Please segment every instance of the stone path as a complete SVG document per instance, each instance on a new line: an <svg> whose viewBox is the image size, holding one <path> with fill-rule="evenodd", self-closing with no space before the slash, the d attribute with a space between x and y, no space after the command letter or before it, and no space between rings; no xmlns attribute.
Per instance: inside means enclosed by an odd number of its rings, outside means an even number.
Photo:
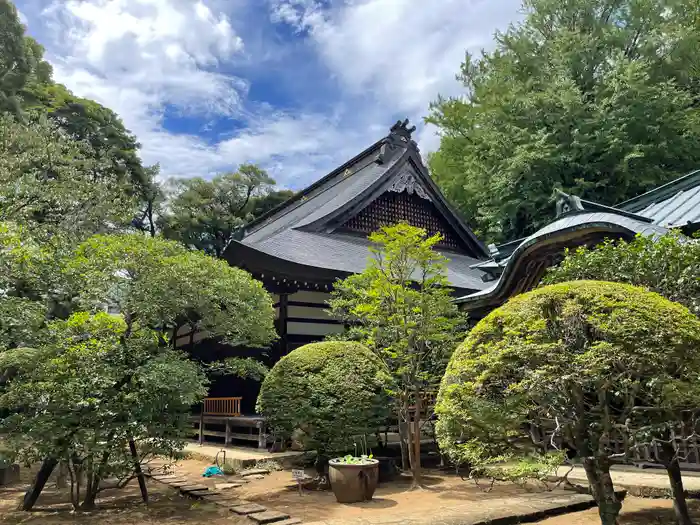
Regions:
<svg viewBox="0 0 700 525"><path fill-rule="evenodd" d="M611 476L616 489L625 489L631 496L650 497L667 497L670 490L668 477L665 469L655 468L642 469L634 466L613 466L611 470ZM685 490L700 495L700 473L683 471L683 482ZM584 468L576 466L568 476L570 481L583 485L588 484ZM561 467L558 471L559 476L566 474L570 467Z"/></svg>
<svg viewBox="0 0 700 525"><path fill-rule="evenodd" d="M261 505L244 500L236 496L235 488L242 485L233 481L216 484L213 490L201 483L201 479L197 479L177 474L157 474L152 471L147 476L156 481L163 483L186 496L227 508L234 514L248 518L252 525L256 524L263 525L271 524L276 525L295 525L303 523L299 519L293 518L286 514L274 510L270 510ZM157 464L151 466L157 468ZM256 472L257 476L261 472Z"/></svg>

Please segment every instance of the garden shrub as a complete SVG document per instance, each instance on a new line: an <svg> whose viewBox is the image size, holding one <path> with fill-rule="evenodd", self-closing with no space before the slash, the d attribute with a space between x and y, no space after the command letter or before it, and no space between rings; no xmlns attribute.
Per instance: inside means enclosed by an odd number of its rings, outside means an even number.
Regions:
<svg viewBox="0 0 700 525"><path fill-rule="evenodd" d="M381 361L365 346L356 342L328 341L302 346L281 359L272 369L263 381L257 403L257 409L264 417L277 438L288 439L294 434L300 436L304 448L316 450L320 458L325 458L329 455L353 450L358 440L375 433L388 417L390 404L385 392L385 383Z"/></svg>
<svg viewBox="0 0 700 525"><path fill-rule="evenodd" d="M442 383L436 408L439 417L436 430L440 447L455 460L488 464L489 458L528 455L554 443L575 453L582 461L604 522L613 523L619 509L619 502L606 481L611 461L623 459L608 441L619 437L628 457L640 447L668 442L670 432L678 429L679 422L696 411L700 392L700 321L686 307L637 286L602 281L575 281L546 286L515 297L480 321L453 354ZM536 437L532 430L545 428L554 433L554 439ZM666 464L677 467L677 459L672 452Z"/></svg>

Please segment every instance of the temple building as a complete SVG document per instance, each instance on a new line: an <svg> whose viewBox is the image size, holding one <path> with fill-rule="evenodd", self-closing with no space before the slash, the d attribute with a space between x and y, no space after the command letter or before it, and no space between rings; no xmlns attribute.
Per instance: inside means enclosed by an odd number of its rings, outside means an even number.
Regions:
<svg viewBox="0 0 700 525"><path fill-rule="evenodd" d="M275 209L247 225L223 253L230 264L246 269L263 282L274 296L280 340L278 351L281 356L297 347L343 330L343 325L328 316L325 303L336 280L365 269L369 254L368 235L383 225L405 222L443 236L439 251L447 258L448 278L454 290L456 302L474 318L480 318L512 296L532 288L539 282L547 268L560 260L566 248L597 244L606 238L631 238L638 234L660 235L675 227L689 235L700 229L700 169L612 208L559 192L553 221L528 237L497 246L485 246L447 201L430 177L411 134L415 129L407 121L395 123L388 135Z"/></svg>
<svg viewBox="0 0 700 525"><path fill-rule="evenodd" d="M230 243L224 254L228 262L251 272L274 296L280 338L278 352L283 355L297 347L343 330L345 326L328 316L325 303L336 280L364 270L368 260L370 243L366 237L381 226L402 221L423 228L432 234L440 232L444 239L437 249L447 257L448 277L457 297L484 290L492 284L484 280L485 272L477 266L490 257L487 249L446 200L430 177L411 134L415 127L408 128L408 121L395 123L388 135L275 209L247 225L236 240Z"/></svg>
<svg viewBox="0 0 700 525"><path fill-rule="evenodd" d="M556 217L551 223L529 236L498 247L491 247L491 258L474 266L488 273L489 287L457 298L456 302L473 317L479 318L505 302L508 298L532 288L538 284L548 267L558 263L562 258L566 248L574 248L585 245L591 247L606 239L630 239L638 234L656 236L666 234L672 227L689 236L700 230L700 169L689 174L615 206L610 207L559 192L556 210Z"/></svg>
<svg viewBox="0 0 700 525"><path fill-rule="evenodd" d="M455 301L476 321L511 297L537 285L547 268L561 260L565 249L584 245L593 246L607 238L631 238L638 234L657 236L675 227L690 235L700 228L700 170L694 172L614 207L606 206L559 192L551 223L529 236L500 245L485 246L445 198L432 180L411 134L416 129L403 120L391 127L389 134L276 208L247 225L224 251L224 258L232 265L245 269L262 282L273 296L279 340L264 353L264 360L270 365L295 348L345 330L344 324L328 315L326 302L336 280L364 270L370 254L368 235L382 226L403 221L444 237L438 249L447 259L448 278L454 290ZM256 382L228 379L212 385L212 395L243 395L243 412L252 413L259 386ZM231 350L209 340L199 349L214 356L231 355ZM204 334L183 334L177 345L196 343ZM260 349L236 349L234 354L260 357Z"/></svg>

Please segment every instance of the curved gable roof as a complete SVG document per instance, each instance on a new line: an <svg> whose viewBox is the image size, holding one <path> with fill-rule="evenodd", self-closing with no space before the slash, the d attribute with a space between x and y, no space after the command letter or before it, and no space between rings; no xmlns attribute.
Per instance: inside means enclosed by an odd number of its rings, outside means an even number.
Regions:
<svg viewBox="0 0 700 525"><path fill-rule="evenodd" d="M503 271L497 281L485 289L456 299L456 303L463 304L470 310L497 307L510 297L535 286L555 257L562 252L564 248L581 245L592 239L599 240L609 235L632 237L638 234L653 236L658 236L667 233L667 229L650 223L647 219L605 211L584 211L563 216L523 240L504 263Z"/></svg>

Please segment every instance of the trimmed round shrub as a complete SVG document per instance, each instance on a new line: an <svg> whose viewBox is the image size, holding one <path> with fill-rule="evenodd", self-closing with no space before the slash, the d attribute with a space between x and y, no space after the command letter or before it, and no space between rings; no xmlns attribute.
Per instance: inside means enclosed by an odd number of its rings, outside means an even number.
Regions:
<svg viewBox="0 0 700 525"><path fill-rule="evenodd" d="M257 402L257 409L264 417L277 438L288 439L293 435L301 441L305 448L316 450L320 457L353 450L366 436L372 436L386 420L389 414L390 405L384 389L385 383L382 371L383 364L366 346L355 342L320 342L302 346L281 359L264 378Z"/></svg>
<svg viewBox="0 0 700 525"><path fill-rule="evenodd" d="M436 429L440 447L456 461L472 462L475 454L493 457L520 438L529 439L527 430L540 422L551 428L558 426L563 446L583 456L594 453L607 425L627 429L631 438L637 438L633 429L672 426L681 410L697 408L700 384L700 320L682 305L639 287L618 283L595 281L573 281L543 287L515 297L480 321L453 354L441 384L436 409L439 418ZM574 434L582 428L587 430L580 440Z"/></svg>

